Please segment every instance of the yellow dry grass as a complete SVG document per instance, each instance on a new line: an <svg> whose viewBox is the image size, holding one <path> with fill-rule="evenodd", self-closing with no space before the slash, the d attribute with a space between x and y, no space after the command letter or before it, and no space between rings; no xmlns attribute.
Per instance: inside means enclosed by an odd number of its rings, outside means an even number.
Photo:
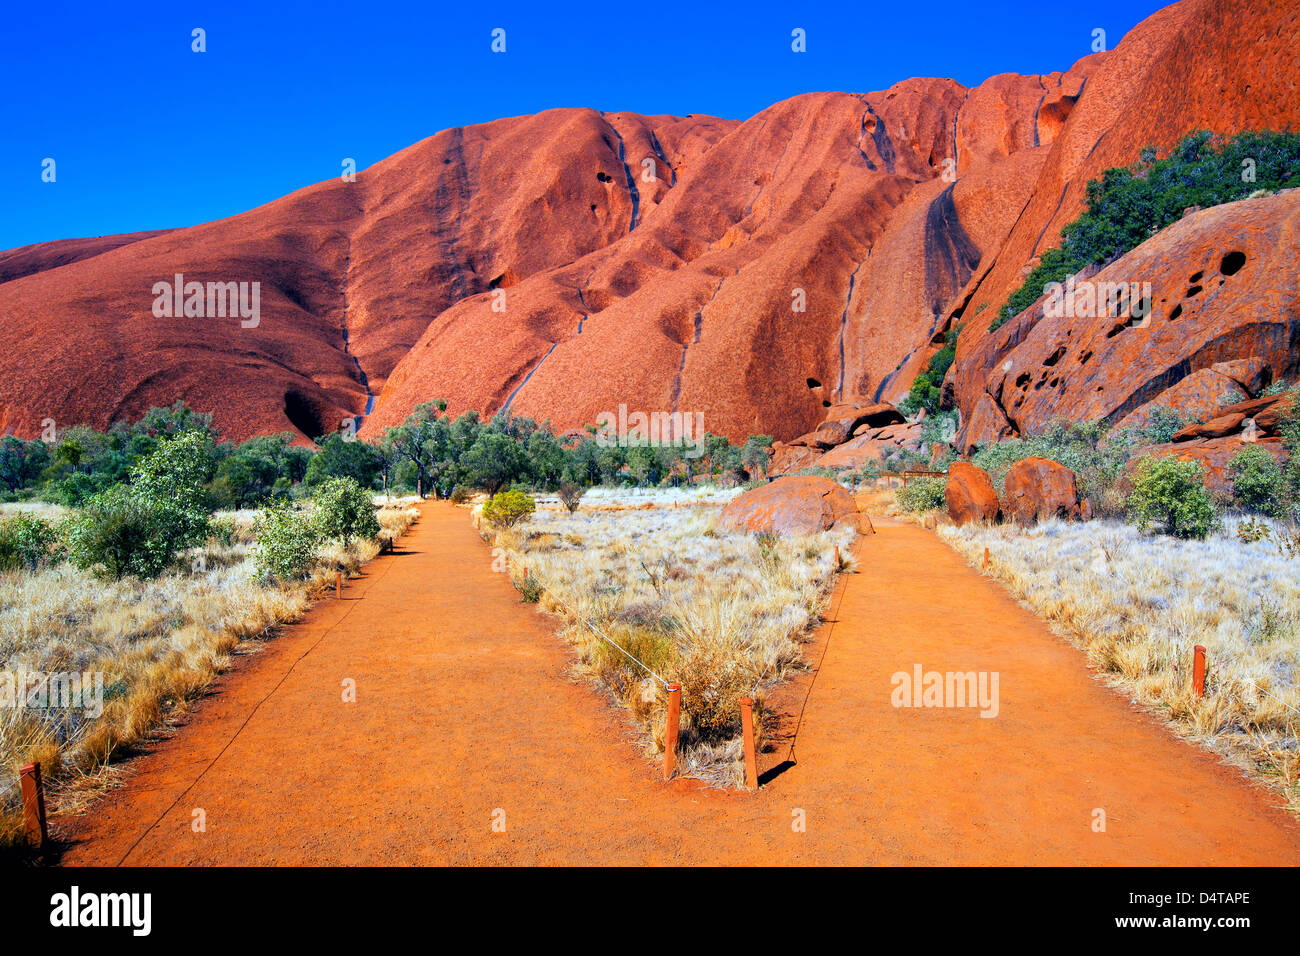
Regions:
<svg viewBox="0 0 1300 956"><path fill-rule="evenodd" d="M380 552L379 541L359 541L344 549L338 542L322 544L306 581L273 586L255 580L251 552L255 511L221 513L216 517L235 531L228 545L214 539L184 556L177 568L153 580L101 580L66 563L33 572L0 572L0 674L103 673L103 712L94 717L83 707L0 707L0 850L15 847L21 837L21 797L16 783L19 766L40 761L50 812L76 812L115 777L112 758L187 712L207 684L230 665L234 655L251 651L280 624L300 617L311 604L315 593L332 585L336 568L352 572ZM378 512L384 539L396 540L419 515L409 502L397 501Z"/></svg>
<svg viewBox="0 0 1300 956"><path fill-rule="evenodd" d="M939 534L974 566L981 567L986 546L990 554L989 573L1085 653L1091 665L1127 696L1167 719L1178 734L1207 748L1281 794L1290 810L1300 810L1300 558L1287 558L1270 539L1247 543L1236 538L1237 520L1228 519L1225 530L1200 543L1147 534L1117 522L1064 523L1050 520L1035 527L993 526L941 527ZM1198 700L1192 686L1193 647L1199 643L1207 648L1208 670L1205 697Z"/></svg>
<svg viewBox="0 0 1300 956"><path fill-rule="evenodd" d="M629 711L649 754L663 753L667 695L661 683L587 626L585 620L664 679L682 684L682 733L679 765L684 772L724 787L743 783L743 758L738 700L754 696L760 729L764 693L803 665L802 648L824 612L836 571L849 566L853 529L779 538L717 532L720 510L736 491L674 489L658 491L590 491L575 515L543 498L531 520L499 535L484 528L484 538L495 543L494 559L526 597L536 594L541 608L562 618L561 635L578 650L577 672L602 684ZM833 562L837 544L845 561L838 569Z"/></svg>

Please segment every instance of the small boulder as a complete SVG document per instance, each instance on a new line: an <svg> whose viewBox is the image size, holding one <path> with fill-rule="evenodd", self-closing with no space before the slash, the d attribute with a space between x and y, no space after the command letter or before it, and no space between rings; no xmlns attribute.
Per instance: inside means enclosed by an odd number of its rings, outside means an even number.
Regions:
<svg viewBox="0 0 1300 956"><path fill-rule="evenodd" d="M1003 500L1006 516L1019 523L1030 524L1046 518L1056 517L1074 520L1080 518L1080 499L1074 473L1064 465L1046 458L1030 457L1017 462L1008 472L1004 486Z"/></svg>
<svg viewBox="0 0 1300 956"><path fill-rule="evenodd" d="M783 534L808 533L827 530L842 522L849 522L858 531L864 530L855 500L848 490L830 479L813 476L791 476L778 479L739 495L723 509L718 526L724 532L771 532Z"/></svg>
<svg viewBox="0 0 1300 956"><path fill-rule="evenodd" d="M984 470L968 462L957 461L949 466L947 483L945 489L945 499L950 516L956 525L961 526L974 521L998 521L1001 517L1001 509L998 496L989 476Z"/></svg>

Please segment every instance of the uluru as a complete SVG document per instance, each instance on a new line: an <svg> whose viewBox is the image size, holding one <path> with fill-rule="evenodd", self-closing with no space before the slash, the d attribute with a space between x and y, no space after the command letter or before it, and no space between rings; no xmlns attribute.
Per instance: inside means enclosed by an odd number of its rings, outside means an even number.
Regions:
<svg viewBox="0 0 1300 956"><path fill-rule="evenodd" d="M738 439L763 432L785 442L814 431L833 407L899 401L954 328L965 327L944 384L945 406L959 408L966 445L1012 435L1056 417L1134 416L1161 400L1183 401L1185 380L1242 362L1273 382L1297 371L1296 195L1287 193L1195 213L1129 255L1157 275L1159 324L1182 302L1177 327L1142 339L1109 336L1102 320L1040 321L1034 309L992 332L989 321L1086 202L1084 182L1198 130L1289 129L1300 121L1296 83L1297 11L1293 4L1183 0L1144 19L1115 46L1041 75L998 74L969 89L950 79L906 78L879 92L810 92L776 103L745 121L563 108L441 131L375 164L225 219L187 228L44 243L0 253L0 311L8 343L0 353L0 430L32 438L47 420L103 427L179 400L213 414L221 435L235 440L288 430L310 440L359 419L363 438L400 422L419 402L445 398L451 411L512 412L572 430L617 407L702 412L708 431ZM260 283L260 322L152 315L153 284L172 280ZM1210 276L1199 295L1184 296L1195 273ZM1248 377L1231 379L1243 400L1255 397ZM1222 264L1236 251L1246 263L1228 278Z"/></svg>

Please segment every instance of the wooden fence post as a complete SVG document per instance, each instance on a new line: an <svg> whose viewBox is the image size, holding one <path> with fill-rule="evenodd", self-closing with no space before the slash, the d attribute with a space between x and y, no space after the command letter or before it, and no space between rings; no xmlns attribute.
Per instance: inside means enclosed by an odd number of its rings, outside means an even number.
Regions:
<svg viewBox="0 0 1300 956"><path fill-rule="evenodd" d="M1194 650L1193 675L1193 684L1197 699L1204 698L1206 670L1206 648L1201 645L1195 645Z"/></svg>
<svg viewBox="0 0 1300 956"><path fill-rule="evenodd" d="M47 823L42 781L39 763L32 763L20 768L20 781L24 815L24 831L27 842L39 851L43 851L48 841Z"/></svg>
<svg viewBox="0 0 1300 956"><path fill-rule="evenodd" d="M663 773L665 782L672 778L675 768L675 759L679 735L681 686L678 682L668 683L668 706L665 733L665 748Z"/></svg>
<svg viewBox="0 0 1300 956"><path fill-rule="evenodd" d="M746 697L740 700L744 746L745 768L745 789L757 790L757 777L754 726L752 709L754 703L752 698Z"/></svg>

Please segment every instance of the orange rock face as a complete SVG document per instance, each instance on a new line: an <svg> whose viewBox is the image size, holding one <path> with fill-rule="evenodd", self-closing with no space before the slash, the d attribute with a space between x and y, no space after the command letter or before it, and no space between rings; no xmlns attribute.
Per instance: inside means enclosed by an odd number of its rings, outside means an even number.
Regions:
<svg viewBox="0 0 1300 956"><path fill-rule="evenodd" d="M1080 500L1074 473L1067 467L1049 459L1038 457L1030 457L1013 464L1006 477L1002 504L1005 516L1021 524L1032 524L1047 518L1079 519L1080 515Z"/></svg>
<svg viewBox="0 0 1300 956"><path fill-rule="evenodd" d="M945 501L951 518L958 527L972 522L987 521L995 522L1001 519L1002 513L999 499L988 473L969 462L957 461L950 464L945 492Z"/></svg>
<svg viewBox="0 0 1300 956"><path fill-rule="evenodd" d="M330 180L226 220L168 232L56 242L0 253L0 310L8 331L0 359L0 430L34 437L45 419L100 426L179 399L213 415L225 438L292 429L309 438L364 416L363 437L376 437L424 400L447 398L451 413L512 411L570 430L618 409L703 414L706 430L736 439L765 433L785 442L820 431L810 444L780 446L773 462L794 466L827 453L853 462L889 453L890 438L844 450L862 435L831 410L898 401L955 324L964 325L947 389L963 416L962 447L1037 428L1054 417L1140 419L1159 403L1205 418L1215 400L1256 396L1268 381L1298 372L1295 197L1278 195L1194 213L1103 272L1153 281L1160 301L1150 329L1044 319L1038 306L994 334L986 327L1025 271L1082 209L1086 181L1192 131L1300 127L1294 68L1300 13L1284 0L1182 0L1137 25L1117 47L1047 75L998 74L971 90L944 79L908 79L878 93L809 93L774 105L745 121L561 109L441 132L343 181ZM180 274L187 281L259 283L261 316L254 327L223 317L153 315L154 285ZM1246 265L1230 273L1221 266L1229 251L1243 252Z"/></svg>
<svg viewBox="0 0 1300 956"><path fill-rule="evenodd" d="M861 530L859 512L853 497L844 487L829 479L812 476L794 476L780 478L741 494L724 508L718 524L720 530L734 532L808 533L830 529L842 522Z"/></svg>

